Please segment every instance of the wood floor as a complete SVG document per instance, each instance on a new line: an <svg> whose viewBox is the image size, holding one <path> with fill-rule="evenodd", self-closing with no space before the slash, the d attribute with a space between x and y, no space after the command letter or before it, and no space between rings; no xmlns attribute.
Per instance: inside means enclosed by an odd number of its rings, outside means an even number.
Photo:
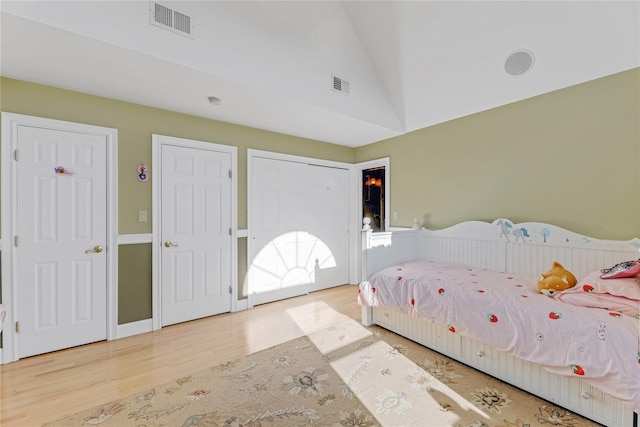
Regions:
<svg viewBox="0 0 640 427"><path fill-rule="evenodd" d="M204 368L229 361L338 323L349 317L360 321L360 307L356 304L357 286L346 285L299 297L255 307L250 310L220 315L172 326L153 332L108 342L102 342L23 359L0 367L0 424L4 427L31 427L132 394L195 372Z"/></svg>

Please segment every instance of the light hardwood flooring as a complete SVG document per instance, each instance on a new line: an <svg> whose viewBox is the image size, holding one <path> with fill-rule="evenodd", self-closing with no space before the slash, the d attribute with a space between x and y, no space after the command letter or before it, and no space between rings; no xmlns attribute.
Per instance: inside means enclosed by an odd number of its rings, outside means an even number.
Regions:
<svg viewBox="0 0 640 427"><path fill-rule="evenodd" d="M27 427L36 426L165 383L208 367L218 365L344 321L348 317L360 321L360 309L356 301L358 287L346 285L303 296L263 305L245 311L224 314L167 327L157 331L112 341L96 343L28 358L0 366L1 395L0 404L0 425L4 427Z"/></svg>

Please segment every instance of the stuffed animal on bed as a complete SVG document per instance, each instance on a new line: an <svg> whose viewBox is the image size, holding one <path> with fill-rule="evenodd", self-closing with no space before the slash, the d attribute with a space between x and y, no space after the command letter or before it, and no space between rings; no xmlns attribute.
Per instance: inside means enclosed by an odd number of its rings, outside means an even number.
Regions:
<svg viewBox="0 0 640 427"><path fill-rule="evenodd" d="M552 268L545 273L540 275L538 282L538 288L540 293L552 297L559 292L571 288L577 283L577 279L571 272L567 270L558 262L554 261Z"/></svg>

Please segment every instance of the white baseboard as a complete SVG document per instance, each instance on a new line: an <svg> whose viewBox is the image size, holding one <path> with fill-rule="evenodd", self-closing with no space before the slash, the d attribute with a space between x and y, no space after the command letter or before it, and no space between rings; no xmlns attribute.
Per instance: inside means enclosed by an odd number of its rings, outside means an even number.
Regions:
<svg viewBox="0 0 640 427"><path fill-rule="evenodd" d="M248 308L248 299L244 298L246 299L238 300L237 299L235 311L240 311L247 310Z"/></svg>
<svg viewBox="0 0 640 427"><path fill-rule="evenodd" d="M152 319L146 319L140 321L132 322L120 325L118 325L117 330L117 335L116 339L124 338L126 337L153 331Z"/></svg>

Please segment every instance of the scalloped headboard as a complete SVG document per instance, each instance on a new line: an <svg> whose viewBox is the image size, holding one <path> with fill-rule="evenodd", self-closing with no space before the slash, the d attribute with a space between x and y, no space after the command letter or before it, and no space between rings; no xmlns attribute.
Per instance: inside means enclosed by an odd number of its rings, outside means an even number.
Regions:
<svg viewBox="0 0 640 427"><path fill-rule="evenodd" d="M479 221L464 222L442 230L412 230L383 233L364 232L363 244L366 249L363 266L363 277L383 268L405 261L424 260L443 262L451 262L534 277L550 268L553 261L558 261L580 278L592 271L610 267L619 262L640 258L640 239L636 238L628 241L600 240L581 235L550 224L532 222L516 224L506 219L497 219L491 223Z"/></svg>

